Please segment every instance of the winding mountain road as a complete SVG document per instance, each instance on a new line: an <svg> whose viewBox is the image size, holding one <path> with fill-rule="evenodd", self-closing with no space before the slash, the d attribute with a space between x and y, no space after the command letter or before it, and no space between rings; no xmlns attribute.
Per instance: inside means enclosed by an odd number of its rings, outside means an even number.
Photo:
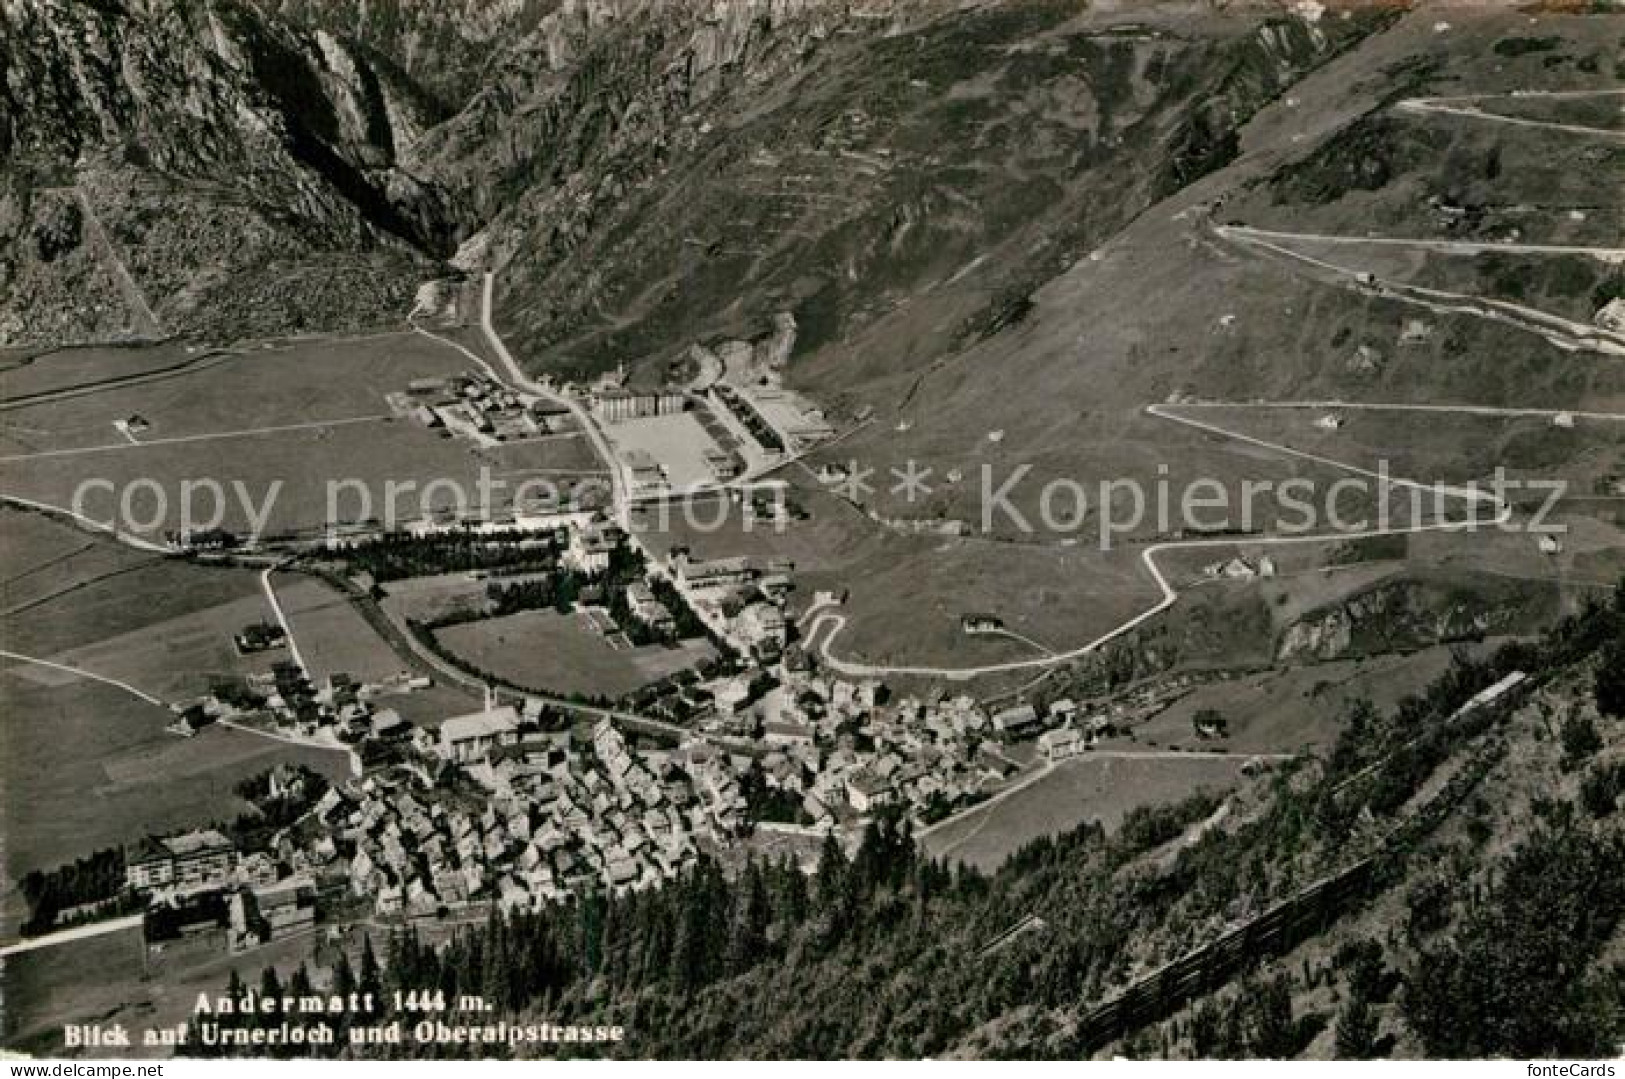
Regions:
<svg viewBox="0 0 1625 1079"><path fill-rule="evenodd" d="M1219 224L1213 230L1216 235L1239 245L1269 252L1329 273L1334 283L1419 306L1436 313L1473 315L1535 333L1563 351L1585 351L1625 358L1625 334L1510 301L1376 278L1372 273L1333 262L1290 247L1290 242L1362 244L1386 243L1426 249L1450 250L1440 246L1456 242L1420 239L1333 237L1310 233L1286 233ZM1550 254L1558 252L1615 261L1605 253L1617 252L1625 260L1625 249L1601 248L1547 248L1539 253ZM1515 245L1472 243L1467 248L1476 253L1508 249ZM1530 249L1541 245L1521 245Z"/></svg>
<svg viewBox="0 0 1625 1079"><path fill-rule="evenodd" d="M1487 492L1384 475L1350 463L1273 442L1178 413L1177 409L1220 408L1323 408L1404 411L1487 416L1571 418L1610 422L1625 420L1625 414L1579 410L1458 405L1301 401L1201 402L1147 405L1146 414L1281 454L1308 460L1385 483L1464 499L1471 505L1494 504L1494 518L1480 521L1476 511L1466 520L1328 533L1177 540L1148 545L1140 559L1162 597L1145 610L1082 645L1037 658L963 667L866 663L836 656L831 647L848 620L831 605L811 607L801 616L806 640L832 669L852 677L919 676L961 681L982 676L1052 667L1085 656L1169 609L1179 596L1156 561L1161 553L1181 550L1301 544L1499 526L1511 519L1512 510ZM1396 246L1460 255L1495 253L1580 256L1615 265L1625 264L1625 248L1613 247L1298 233L1236 225L1215 225L1212 232L1243 247L1267 251L1332 274L1335 283L1353 286L1444 313L1465 314L1505 323L1536 333L1559 349L1625 357L1625 335L1515 303L1376 279L1372 273L1334 263L1287 246L1294 242L1349 246ZM1600 91L1544 92L1410 99L1395 105L1401 111L1456 113L1479 119L1590 134L1619 135L1606 130L1512 117L1461 107L1466 103L1504 97L1581 97L1625 93L1625 89Z"/></svg>
<svg viewBox="0 0 1625 1079"><path fill-rule="evenodd" d="M1584 136L1625 140L1625 131L1523 117L1488 111L1475 107L1480 102L1536 98L1556 100L1625 95L1622 89L1567 91L1524 91L1507 94L1491 94L1412 98L1400 102L1395 106L1398 111L1442 114L1525 127L1540 128Z"/></svg>
<svg viewBox="0 0 1625 1079"><path fill-rule="evenodd" d="M847 618L829 608L820 609L810 620L806 635L811 643L827 625L818 653L831 668L851 677L916 676L961 681L984 676L1044 668L1082 658L1155 617L1173 605L1180 596L1157 563L1157 555L1170 551L1258 546L1284 546L1439 531L1446 532L1501 525L1510 519L1512 511L1488 492L1445 485L1428 485L1397 477L1385 477L1367 469L1168 413L1165 406L1151 405L1146 413L1288 455L1308 459L1364 476L1376 478L1392 486L1406 486L1464 499L1473 504L1495 503L1495 515L1486 521L1479 518L1396 527L1299 535L1239 536L1167 541L1144 547L1140 559L1162 596L1152 606L1084 644L1041 657L990 664L956 667L865 663L836 656L831 651L832 642L845 627Z"/></svg>

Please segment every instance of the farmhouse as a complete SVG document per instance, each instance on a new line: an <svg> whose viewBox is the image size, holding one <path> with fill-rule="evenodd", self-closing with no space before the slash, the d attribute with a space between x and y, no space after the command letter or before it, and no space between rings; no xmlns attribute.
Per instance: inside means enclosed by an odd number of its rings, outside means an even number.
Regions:
<svg viewBox="0 0 1625 1079"><path fill-rule="evenodd" d="M411 732L411 725L395 709L385 708L377 711L370 716L370 732L373 737L383 740L409 736Z"/></svg>
<svg viewBox="0 0 1625 1079"><path fill-rule="evenodd" d="M238 653L246 655L281 647L285 644L285 632L281 626L274 623L262 622L246 626L243 630L234 636L234 643Z"/></svg>
<svg viewBox="0 0 1625 1079"><path fill-rule="evenodd" d="M147 890L172 886L182 889L193 889L221 884L230 873L236 858L235 845L214 829L202 829L162 838L147 837L126 852L126 885L132 889Z"/></svg>
<svg viewBox="0 0 1625 1079"><path fill-rule="evenodd" d="M961 621L961 630L968 635L978 635L1001 631L1004 627L1003 620L993 614L978 612L962 614Z"/></svg>
<svg viewBox="0 0 1625 1079"><path fill-rule="evenodd" d="M651 589L641 580L628 585L625 593L631 613L637 620L657 632L668 633L672 631L675 625L673 617L668 608L655 597Z"/></svg>
<svg viewBox="0 0 1625 1079"><path fill-rule="evenodd" d="M1057 761L1080 755L1088 746L1088 740L1078 731L1071 728L1057 728L1043 733L1037 740L1038 749L1051 761Z"/></svg>
<svg viewBox="0 0 1625 1079"><path fill-rule="evenodd" d="M620 543L621 534L613 525L599 524L571 529L569 543L565 553L565 562L582 573L591 574L604 572L609 567L611 556Z"/></svg>
<svg viewBox="0 0 1625 1079"><path fill-rule="evenodd" d="M1625 297L1615 297L1597 311L1594 318L1595 324L1604 329L1615 332L1625 333Z"/></svg>
<svg viewBox="0 0 1625 1079"><path fill-rule="evenodd" d="M519 715L513 706L506 705L445 720L439 730L438 753L444 759L458 763L466 763L482 758L495 746L515 744L519 739Z"/></svg>
<svg viewBox="0 0 1625 1079"><path fill-rule="evenodd" d="M891 802L895 793L891 785L886 779L871 775L847 779L845 786L848 801L853 809L861 813Z"/></svg>
<svg viewBox="0 0 1625 1079"><path fill-rule="evenodd" d="M176 720L166 726L166 730L183 737L192 737L205 727L214 722L217 717L201 704L194 704L181 710Z"/></svg>
<svg viewBox="0 0 1625 1079"><path fill-rule="evenodd" d="M1030 704L1021 704L999 712L993 716L993 724L996 731L1009 736L1018 738L1030 733L1038 727L1041 721L1035 708Z"/></svg>
<svg viewBox="0 0 1625 1079"><path fill-rule="evenodd" d="M1404 324L1400 340L1401 344L1406 345L1424 344L1431 339L1433 331L1431 325L1422 319L1409 319Z"/></svg>

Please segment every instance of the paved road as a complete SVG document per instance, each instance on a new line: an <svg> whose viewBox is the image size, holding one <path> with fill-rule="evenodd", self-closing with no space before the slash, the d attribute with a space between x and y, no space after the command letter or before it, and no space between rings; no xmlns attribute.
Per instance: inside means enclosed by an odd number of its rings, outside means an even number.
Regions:
<svg viewBox="0 0 1625 1079"><path fill-rule="evenodd" d="M71 674L115 687L137 697L146 702L161 707L167 707L166 703L126 682L79 668L7 650L0 649L0 657L27 663Z"/></svg>
<svg viewBox="0 0 1625 1079"><path fill-rule="evenodd" d="M1401 101L1396 106L1398 110L1419 113L1437 113L1526 127L1541 128L1586 136L1625 140L1625 131L1522 117L1487 111L1476 107L1478 103L1496 100L1515 100L1522 98L1573 99L1589 97L1621 95L1625 90L1607 90L1555 92L1551 91L1527 91L1508 94L1495 94L1418 98Z"/></svg>
<svg viewBox="0 0 1625 1079"><path fill-rule="evenodd" d="M298 647L293 625L288 617L276 593L272 578L275 571L287 563L279 562L266 567L260 575L261 589L279 625L283 630L290 655L295 663L308 680L311 676L310 669Z"/></svg>
<svg viewBox="0 0 1625 1079"><path fill-rule="evenodd" d="M495 273L488 270L484 277L482 290L481 323L482 330L507 375L506 379L498 380L567 408L575 418L582 431L589 437L610 475L612 516L622 528L629 530L628 487L621 465L600 428L584 405L574 396L562 394L526 376L496 330L493 320L493 300Z"/></svg>
<svg viewBox="0 0 1625 1079"><path fill-rule="evenodd" d="M137 914L106 921L95 922L73 927L37 937L25 938L8 944L0 945L0 958L72 942L141 927L144 916Z"/></svg>
<svg viewBox="0 0 1625 1079"><path fill-rule="evenodd" d="M1472 315L1507 324L1536 334L1564 351L1589 351L1612 356L1625 356L1625 335L1513 302L1375 278L1371 273L1328 261L1284 245L1293 240L1315 241L1338 240L1318 234L1271 233L1234 226L1215 226L1215 234L1242 245L1270 252L1329 273L1333 282L1422 307L1437 313ZM1495 249L1502 245L1472 245L1475 250ZM1369 243L1374 241L1342 237L1346 243ZM1432 241L1407 241L1413 246L1427 247ZM1567 249L1571 251L1607 251L1615 249Z"/></svg>
<svg viewBox="0 0 1625 1079"><path fill-rule="evenodd" d="M1389 237L1293 232L1238 225L1218 225L1214 230L1227 238L1246 240L1255 239L1312 242L1343 246L1386 246L1419 249L1451 254L1479 255L1490 253L1569 255L1592 258L1609 263L1625 262L1625 248L1490 241L1453 240L1429 238Z"/></svg>
<svg viewBox="0 0 1625 1079"><path fill-rule="evenodd" d="M43 512L50 516L63 517L78 525L96 533L110 537L127 546L140 551L168 556L175 553L171 548L119 530L114 526L95 520L66 508L14 495L0 493L0 503L9 503Z"/></svg>
<svg viewBox="0 0 1625 1079"><path fill-rule="evenodd" d="M1254 401L1182 401L1172 406L1181 409L1232 409L1241 408L1291 410L1362 411L1388 411L1459 414L1500 418L1552 418L1567 416L1577 420L1613 422L1625 421L1625 414L1572 409L1518 408L1470 405L1426 404L1349 401L1333 399L1314 399L1308 400Z"/></svg>
<svg viewBox="0 0 1625 1079"><path fill-rule="evenodd" d="M1071 661L1093 652L1167 610L1179 596L1157 563L1157 556L1171 550L1234 548L1238 545L1275 546L1349 540L1498 525L1511 518L1510 507L1496 506L1493 519L1460 521L1301 535L1239 536L1167 541L1145 547L1140 559L1162 595L1155 604L1098 637L1079 646L1038 658L964 667L948 667L864 663L835 656L830 646L846 625L846 617L828 608L817 611L808 623L807 636L809 643L828 625L818 652L831 668L852 677L919 676L961 681L988 675L1044 668ZM1430 485L1398 477L1388 476L1354 465L1168 412L1172 406L1150 405L1145 410L1148 414L1290 456L1297 457L1376 479L1391 486L1409 487L1463 499L1474 505L1496 502L1492 493L1450 485Z"/></svg>
<svg viewBox="0 0 1625 1079"><path fill-rule="evenodd" d="M1336 279L1358 282L1359 287L1441 312L1470 314L1533 331L1561 349L1625 356L1625 336L1515 303L1390 282L1376 282L1369 273L1323 260L1283 245L1297 240L1340 245L1398 246L1472 256L1489 252L1583 256L1615 264L1625 263L1625 248L1461 241L1426 238L1362 237L1280 231L1239 226L1214 226L1215 234L1246 246L1268 250L1334 274ZM841 659L832 653L832 644L846 625L846 617L832 608L810 609L803 617L809 647L823 631L819 652L830 667L850 676L914 675L960 680L991 674L1050 667L1086 655L1161 613L1175 602L1178 594L1157 564L1157 555L1170 550L1235 547L1238 543L1267 546L1321 542L1430 531L1458 531L1476 525L1499 525L1511 517L1510 507L1497 504L1493 521L1454 522L1314 535L1179 540L1147 546L1140 558L1162 596L1155 604L1097 638L1078 647L1041 658L959 668L874 664ZM1458 496L1475 505L1495 501L1487 492L1383 476L1368 469L1251 436L1170 411L1173 406L1150 405L1147 414L1224 437L1401 486ZM1599 93L1622 94L1625 89L1407 100L1398 106L1417 112L1462 112L1479 119L1572 129L1574 125L1553 124L1459 108L1464 103L1501 96L1586 97ZM1552 409L1505 409L1466 405L1404 405L1405 410L1486 415L1555 416L1565 412L1577 418L1613 421L1625 418L1618 414ZM1250 402L1241 407L1273 408L1294 407L1383 408L1375 404L1300 402ZM1598 129L1578 128L1587 133L1615 134ZM1206 402L1191 407L1219 407L1220 403Z"/></svg>

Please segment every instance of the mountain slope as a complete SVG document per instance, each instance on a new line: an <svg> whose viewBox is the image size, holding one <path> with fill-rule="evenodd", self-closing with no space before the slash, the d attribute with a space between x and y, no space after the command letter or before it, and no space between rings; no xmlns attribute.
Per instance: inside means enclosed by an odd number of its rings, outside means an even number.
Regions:
<svg viewBox="0 0 1625 1079"><path fill-rule="evenodd" d="M86 318L87 310L116 302L97 282L127 272L164 330L224 335L293 328L339 329L398 313L412 286L456 241L440 192L413 175L409 149L439 117L438 106L399 71L324 32L306 32L230 0L205 5L157 0L104 0L94 5L26 0L0 30L3 100L0 134L6 255L0 269L9 299L0 315L0 339L11 343L92 336L117 317Z"/></svg>
<svg viewBox="0 0 1625 1079"><path fill-rule="evenodd" d="M434 132L423 152L485 219L503 286L499 307L504 326L536 366L573 373L678 356L693 342L765 334L782 313L798 321L797 354L807 354L901 307L918 339L909 349L928 356L1009 321L1031 289L1155 202L1228 158L1240 122L1296 79L1387 19L1374 13L1317 24L1267 11L1219 18L1153 12L1145 22L1091 13L1080 3L1034 2L950 10L915 3L874 8L742 2L707 13L689 5L662 6L595 25L590 16L559 11L509 57L463 113Z"/></svg>

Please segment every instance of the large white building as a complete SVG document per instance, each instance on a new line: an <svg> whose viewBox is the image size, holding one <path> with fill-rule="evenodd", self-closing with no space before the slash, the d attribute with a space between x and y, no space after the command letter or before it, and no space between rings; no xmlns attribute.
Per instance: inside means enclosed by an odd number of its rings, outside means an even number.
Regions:
<svg viewBox="0 0 1625 1079"><path fill-rule="evenodd" d="M687 399L681 391L668 389L639 391L613 387L598 391L593 397L592 406L595 413L607 424L631 419L671 414L683 411L686 407Z"/></svg>
<svg viewBox="0 0 1625 1079"><path fill-rule="evenodd" d="M519 741L520 716L512 705L504 705L449 719L439 728L437 751L444 759L458 763L466 763L481 759L492 749L500 745L511 745Z"/></svg>
<svg viewBox="0 0 1625 1079"><path fill-rule="evenodd" d="M126 853L126 884L138 890L174 887L185 889L204 887L224 882L235 863L236 847L224 836L214 829L202 829L166 837L144 839Z"/></svg>

